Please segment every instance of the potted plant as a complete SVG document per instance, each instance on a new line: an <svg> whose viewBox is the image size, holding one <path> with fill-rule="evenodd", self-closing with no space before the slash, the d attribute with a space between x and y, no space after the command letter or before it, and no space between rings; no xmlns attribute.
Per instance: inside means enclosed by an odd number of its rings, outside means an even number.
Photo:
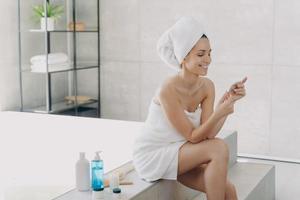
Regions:
<svg viewBox="0 0 300 200"><path fill-rule="evenodd" d="M55 5L48 2L47 3L47 11L45 16L45 10L44 5L39 5L33 6L34 17L37 21L40 20L41 30L46 30L46 23L45 19L47 19L47 30L49 31L54 30L54 24L61 16L64 11L64 9L62 5Z"/></svg>

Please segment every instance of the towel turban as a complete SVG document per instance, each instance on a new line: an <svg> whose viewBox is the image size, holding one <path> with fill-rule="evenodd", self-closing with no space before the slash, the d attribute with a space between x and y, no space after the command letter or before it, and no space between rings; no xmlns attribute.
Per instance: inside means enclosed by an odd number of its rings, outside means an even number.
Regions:
<svg viewBox="0 0 300 200"><path fill-rule="evenodd" d="M182 61L198 41L205 33L201 24L195 19L191 17L181 17L176 23L165 32L162 35L159 39L157 45L157 49L159 57L169 66L177 70L180 70Z"/></svg>

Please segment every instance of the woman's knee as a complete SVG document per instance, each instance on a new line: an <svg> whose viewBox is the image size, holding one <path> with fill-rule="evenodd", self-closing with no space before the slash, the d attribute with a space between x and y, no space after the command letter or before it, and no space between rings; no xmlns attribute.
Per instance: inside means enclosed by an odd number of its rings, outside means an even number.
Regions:
<svg viewBox="0 0 300 200"><path fill-rule="evenodd" d="M227 144L223 139L215 138L214 138L212 142L214 143L212 145L214 146L212 154L213 158L218 159L223 159L227 161L229 160L229 148Z"/></svg>

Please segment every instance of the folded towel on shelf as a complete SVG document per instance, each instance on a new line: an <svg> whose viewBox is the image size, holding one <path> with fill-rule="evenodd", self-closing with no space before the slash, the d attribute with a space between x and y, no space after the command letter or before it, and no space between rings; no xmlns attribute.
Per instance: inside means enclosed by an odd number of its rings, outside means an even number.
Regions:
<svg viewBox="0 0 300 200"><path fill-rule="evenodd" d="M77 96L77 103L80 104L88 103L94 101L96 100L89 96ZM75 104L75 96L66 96L64 99L67 105L68 104Z"/></svg>
<svg viewBox="0 0 300 200"><path fill-rule="evenodd" d="M64 53L52 53L48 54L48 64L59 64L69 62L69 60L68 56ZM31 64L41 64L46 63L46 55L35 55L37 56L33 56L30 60Z"/></svg>
<svg viewBox="0 0 300 200"><path fill-rule="evenodd" d="M71 64L68 62L64 62L66 63L56 64L48 64L48 72L52 72L56 71L65 70L71 69ZM46 63L41 63L37 64L34 64L30 66L31 68L31 72L40 73L46 73L47 71L47 67Z"/></svg>

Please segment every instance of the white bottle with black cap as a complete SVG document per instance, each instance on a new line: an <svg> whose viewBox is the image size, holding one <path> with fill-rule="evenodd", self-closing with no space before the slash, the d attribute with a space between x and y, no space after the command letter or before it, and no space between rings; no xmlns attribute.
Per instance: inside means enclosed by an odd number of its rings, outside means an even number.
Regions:
<svg viewBox="0 0 300 200"><path fill-rule="evenodd" d="M76 166L76 186L77 190L82 191L89 191L90 189L90 166L89 161L85 158L85 154L84 152L80 152L80 159L77 161Z"/></svg>

